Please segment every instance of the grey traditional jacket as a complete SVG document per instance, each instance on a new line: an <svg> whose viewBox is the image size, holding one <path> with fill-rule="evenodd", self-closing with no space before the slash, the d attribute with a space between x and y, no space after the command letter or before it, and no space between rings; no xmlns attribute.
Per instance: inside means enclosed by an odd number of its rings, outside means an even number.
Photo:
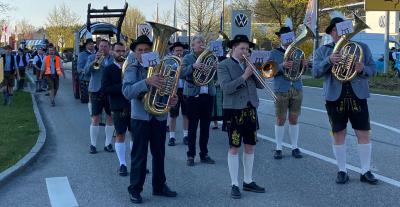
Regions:
<svg viewBox="0 0 400 207"><path fill-rule="evenodd" d="M301 90L302 88L302 83L301 79L298 80L293 82L285 78L283 74L284 71L283 68L284 55L285 51L283 48L279 47L272 50L270 56L269 60L275 61L278 65L278 71L277 75L273 78L274 92L288 92L289 89L292 85L296 90Z"/></svg>
<svg viewBox="0 0 400 207"><path fill-rule="evenodd" d="M314 55L313 67L312 72L314 78L319 78L324 77L325 79L323 85L325 99L328 101L333 101L337 100L340 96L342 88L342 82L338 80L332 75L331 71L332 65L330 62L329 57L332 53L334 47L334 43L329 43L331 44L324 45L317 49ZM360 73L351 81L351 85L354 92L356 96L360 99L365 99L370 96L369 89L368 78L374 76L376 73L376 66L369 48L366 44L358 42L361 46L364 53L364 57L363 62L364 66L364 70Z"/></svg>
<svg viewBox="0 0 400 207"><path fill-rule="evenodd" d="M101 88L101 84L102 82L101 80L103 71L105 67L113 63L114 60L112 56L110 55L104 58L99 69L97 70L93 69L93 63L95 59L96 55L97 54L93 54L89 56L85 67L85 74L88 75L90 74L90 80L88 88L89 93L90 92L99 92Z"/></svg>
<svg viewBox="0 0 400 207"><path fill-rule="evenodd" d="M218 81L220 85L223 92L223 109L242 109L247 107L247 103L250 102L254 107L258 107L259 101L256 88L261 88L262 90L263 86L254 80L252 76L245 80L241 77L244 71L238 62L232 58L228 58L219 63L217 73L218 71Z"/></svg>
<svg viewBox="0 0 400 207"><path fill-rule="evenodd" d="M159 116L155 116L147 112L144 108L144 104L143 100L144 96L150 87L146 84L145 79L147 78L147 74L148 68L144 68L137 60L134 64L130 64L128 68L125 70L122 88L122 92L126 99L130 100L131 106L131 118L134 119L148 121L155 117L158 121L163 121L167 119L167 114Z"/></svg>
<svg viewBox="0 0 400 207"><path fill-rule="evenodd" d="M180 75L180 78L185 80L184 86L183 95L188 96L196 96L200 94L200 89L201 87L196 85L193 81L193 77L192 76L193 72L193 68L192 65L196 62L197 58L193 52L192 53L185 55L183 59L182 67ZM213 80L207 85L208 87L208 94L212 96L214 96L216 93L215 85Z"/></svg>

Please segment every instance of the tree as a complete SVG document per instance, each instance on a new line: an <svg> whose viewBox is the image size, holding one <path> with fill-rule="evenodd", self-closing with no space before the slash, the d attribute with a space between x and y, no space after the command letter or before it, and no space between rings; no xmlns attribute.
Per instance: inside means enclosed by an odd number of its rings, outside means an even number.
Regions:
<svg viewBox="0 0 400 207"><path fill-rule="evenodd" d="M172 10L166 10L168 11L163 11L163 13L162 14L158 16L158 23L169 25L173 25L173 15L171 11ZM156 22L157 20L157 15L155 12L153 15L153 21Z"/></svg>
<svg viewBox="0 0 400 207"><path fill-rule="evenodd" d="M146 22L145 21L145 17L142 12L138 9L133 7L129 7L126 14L124 22L122 26L122 33L128 36L129 39L135 39L136 37L137 28L136 28L138 24Z"/></svg>
<svg viewBox="0 0 400 207"><path fill-rule="evenodd" d="M201 33L208 39L212 38L217 36L219 30L219 26L220 20L219 22L220 15L222 11L222 0L190 0L191 7L190 9L191 29L190 27L192 33ZM189 0L181 0L181 6L178 11L179 17L184 20L185 24L189 22L189 18L188 11Z"/></svg>
<svg viewBox="0 0 400 207"><path fill-rule="evenodd" d="M31 25L27 19L23 18L23 19L17 22L16 25L17 28L19 33L22 37L24 39L31 39L33 38L33 34L35 31L36 30L34 26L32 24Z"/></svg>
<svg viewBox="0 0 400 207"><path fill-rule="evenodd" d="M78 15L69 8L63 3L58 7L56 6L49 14L47 18L46 29L49 41L53 43L57 47L59 40L63 38L64 40L65 47L73 47L74 43L74 32L78 30L81 26L80 20Z"/></svg>

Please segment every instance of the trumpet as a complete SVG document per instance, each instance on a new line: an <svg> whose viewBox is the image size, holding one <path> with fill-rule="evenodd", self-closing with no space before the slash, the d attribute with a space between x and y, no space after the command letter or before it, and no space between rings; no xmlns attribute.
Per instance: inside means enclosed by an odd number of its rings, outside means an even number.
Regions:
<svg viewBox="0 0 400 207"><path fill-rule="evenodd" d="M104 53L102 51L102 54L98 60L93 63L93 69L97 70L100 69L101 64L103 61L105 57Z"/></svg>
<svg viewBox="0 0 400 207"><path fill-rule="evenodd" d="M247 65L251 68L254 75L256 79L255 81L259 83L265 88L266 88L269 95L273 98L275 104L278 100L278 99L276 95L270 86L264 81L263 77L259 72L259 71L251 62L244 53L243 56L243 57L246 62Z"/></svg>

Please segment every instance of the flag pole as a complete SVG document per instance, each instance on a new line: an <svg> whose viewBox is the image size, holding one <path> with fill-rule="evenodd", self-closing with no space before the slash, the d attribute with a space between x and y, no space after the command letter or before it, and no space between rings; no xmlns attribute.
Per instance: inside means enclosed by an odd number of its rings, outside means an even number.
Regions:
<svg viewBox="0 0 400 207"><path fill-rule="evenodd" d="M190 0L188 0L188 42L190 48L191 46L191 28L190 13Z"/></svg>
<svg viewBox="0 0 400 207"><path fill-rule="evenodd" d="M318 27L319 23L319 0L315 0L314 6L316 14L316 21L314 31L315 31L315 35L313 49L314 52L318 49L319 45L319 25Z"/></svg>

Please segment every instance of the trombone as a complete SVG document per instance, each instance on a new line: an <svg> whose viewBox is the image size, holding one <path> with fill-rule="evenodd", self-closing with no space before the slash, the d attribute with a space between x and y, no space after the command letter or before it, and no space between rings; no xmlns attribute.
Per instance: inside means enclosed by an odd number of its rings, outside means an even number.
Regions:
<svg viewBox="0 0 400 207"><path fill-rule="evenodd" d="M262 75L260 75L259 71L251 62L247 57L245 54L242 55L244 59L245 60L247 65L249 65L252 70L257 82L261 84L263 87L267 89L267 91L272 98L273 98L275 104L278 100L278 99L276 95L272 89L264 80Z"/></svg>

